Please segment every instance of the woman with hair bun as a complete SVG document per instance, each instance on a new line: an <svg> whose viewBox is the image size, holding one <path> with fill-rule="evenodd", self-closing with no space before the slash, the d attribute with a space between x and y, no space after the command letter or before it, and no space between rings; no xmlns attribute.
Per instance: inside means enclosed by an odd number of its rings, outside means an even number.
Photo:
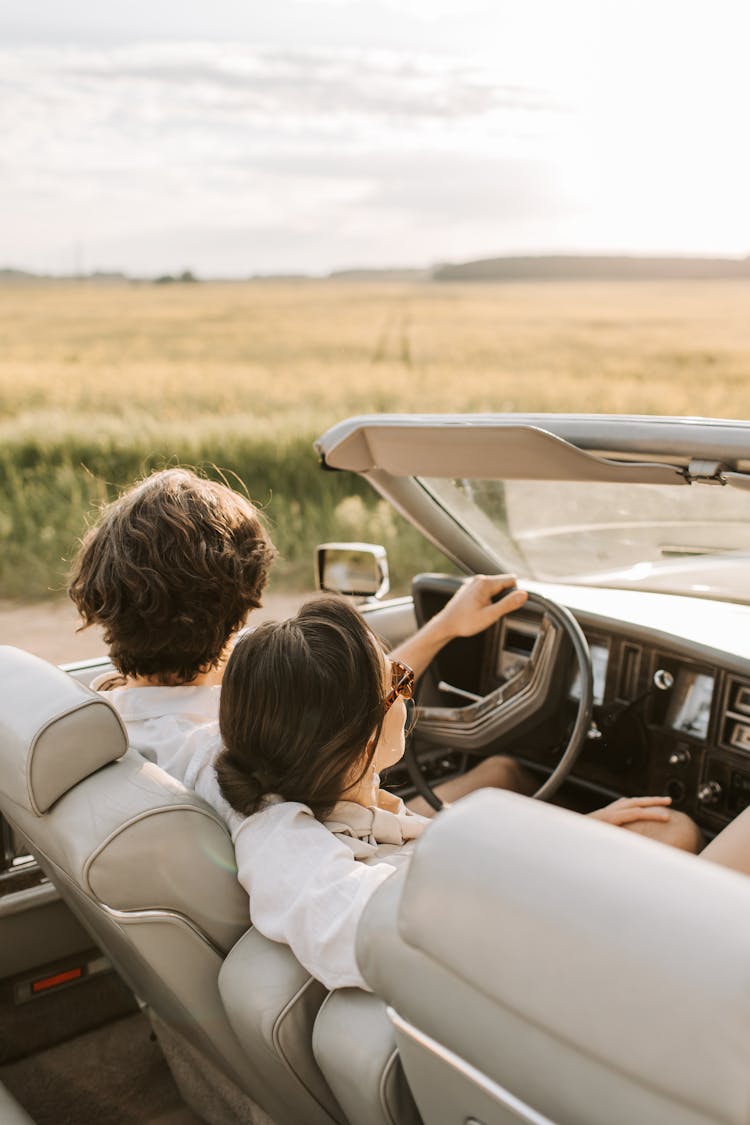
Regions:
<svg viewBox="0 0 750 1125"><path fill-rule="evenodd" d="M380 772L395 764L404 754L407 703L413 693L414 673L406 664L385 655L361 615L341 598L325 597L306 603L295 617L280 623L266 623L239 639L226 666L220 708L220 727L224 749L217 760L216 773L224 797L239 814L248 817L281 800L300 803L346 843L356 858L371 861L393 854L420 834L429 819L408 810L400 799L380 789Z"/></svg>
<svg viewBox="0 0 750 1125"><path fill-rule="evenodd" d="M261 933L289 945L301 963L329 988L365 985L355 962L356 926L367 899L396 866L408 861L415 841L431 821L407 808L400 799L380 788L380 772L398 761L404 752L408 707L415 675L403 662L385 654L361 615L343 599L326 597L305 604L295 617L280 623L267 623L239 639L225 668L219 718L223 748L216 761L216 776L224 798L244 822L236 841L241 881L249 893L251 917L262 916ZM649 827L664 840L694 851L698 842L691 821L681 835L670 826L669 797L625 798L589 815L616 825L642 830ZM300 834L313 816L340 842L335 860L320 840ZM286 827L280 831L278 816L287 816Z"/></svg>

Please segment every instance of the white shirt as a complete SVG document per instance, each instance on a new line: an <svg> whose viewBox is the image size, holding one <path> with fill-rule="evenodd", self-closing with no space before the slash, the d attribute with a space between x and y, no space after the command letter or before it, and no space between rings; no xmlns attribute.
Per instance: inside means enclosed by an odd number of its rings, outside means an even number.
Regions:
<svg viewBox="0 0 750 1125"><path fill-rule="evenodd" d="M367 902L382 882L410 857L413 840L429 821L409 812L395 799L398 811L370 810L342 801L334 808L328 828L319 822L305 804L272 799L252 817L243 817L232 809L221 793L213 766L222 747L218 723L219 686L113 687L105 693L126 724L130 745L202 797L228 825L235 849L239 881L248 894L252 924L267 938L289 945L300 963L328 988L353 987L368 988L357 966L355 951L356 928ZM117 680L107 673L91 685L100 691Z"/></svg>
<svg viewBox="0 0 750 1125"><path fill-rule="evenodd" d="M357 858L351 845L358 837L331 831L315 819L310 809L303 804L279 800L243 821L233 834L239 881L249 894L251 917L257 929L270 939L288 944L301 964L328 988L357 987L368 989L355 960L356 929L367 902L383 881L401 864L409 860L412 845L368 844L369 855ZM409 813L413 820L428 823L426 819Z"/></svg>
<svg viewBox="0 0 750 1125"><path fill-rule="evenodd" d="M107 700L115 707L126 726L130 746L202 797L216 811L233 833L244 819L232 809L221 793L215 773L215 760L222 747L218 724L220 685L121 687L121 677L106 673L92 681L92 687L104 693Z"/></svg>

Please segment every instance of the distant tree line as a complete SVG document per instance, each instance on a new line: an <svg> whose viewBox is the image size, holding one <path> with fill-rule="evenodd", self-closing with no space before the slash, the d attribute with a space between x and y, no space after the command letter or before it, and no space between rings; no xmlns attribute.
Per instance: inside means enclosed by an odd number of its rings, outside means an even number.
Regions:
<svg viewBox="0 0 750 1125"><path fill-rule="evenodd" d="M507 281L528 280L538 281L575 280L608 281L628 280L637 281L670 280L750 279L750 257L742 259L682 257L590 256L535 256L501 257L436 267L431 278L437 281Z"/></svg>

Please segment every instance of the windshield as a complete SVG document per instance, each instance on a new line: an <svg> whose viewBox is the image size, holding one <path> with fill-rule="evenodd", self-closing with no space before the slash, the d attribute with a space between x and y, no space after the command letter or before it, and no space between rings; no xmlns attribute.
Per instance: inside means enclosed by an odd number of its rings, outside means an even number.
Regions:
<svg viewBox="0 0 750 1125"><path fill-rule="evenodd" d="M509 570L521 577L558 582L642 588L705 597L726 598L750 603L750 492L733 488L700 484L682 486L511 480L422 479L421 484Z"/></svg>

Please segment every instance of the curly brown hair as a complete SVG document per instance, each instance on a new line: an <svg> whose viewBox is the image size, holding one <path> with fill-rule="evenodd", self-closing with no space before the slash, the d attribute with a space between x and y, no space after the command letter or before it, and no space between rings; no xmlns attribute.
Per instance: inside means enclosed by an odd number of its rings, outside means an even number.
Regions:
<svg viewBox="0 0 750 1125"><path fill-rule="evenodd" d="M260 597L276 551L256 509L247 498L226 485L203 478L185 468L172 468L156 472L134 485L102 510L99 520L84 536L72 568L69 593L83 620L82 629L92 624L102 625L112 664L124 675L152 677L163 683L191 683L197 675L217 666L231 636L243 624L249 610L261 605Z"/></svg>
<svg viewBox="0 0 750 1125"><path fill-rule="evenodd" d="M370 767L386 711L383 655L375 637L359 613L340 597L322 597L304 604L295 617L280 623L268 622L242 636L234 647L223 676L219 720L224 749L217 759L216 773L222 793L234 809L247 817L259 809L266 794L276 794L306 804L321 821L345 791L363 777Z"/></svg>

